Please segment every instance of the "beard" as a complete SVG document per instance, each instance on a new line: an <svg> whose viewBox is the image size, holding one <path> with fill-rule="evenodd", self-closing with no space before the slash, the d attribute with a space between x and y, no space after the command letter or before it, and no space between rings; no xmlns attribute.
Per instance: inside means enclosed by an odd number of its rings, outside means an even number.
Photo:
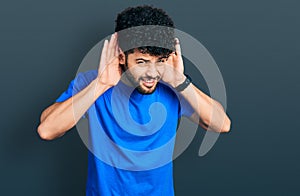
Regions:
<svg viewBox="0 0 300 196"><path fill-rule="evenodd" d="M128 70L127 61L125 66L124 64L122 69L124 74L123 75L124 79L127 81L134 87L142 94L152 94L155 90L157 86L157 84L161 77L159 76L154 77L146 76L135 77L129 69Z"/></svg>

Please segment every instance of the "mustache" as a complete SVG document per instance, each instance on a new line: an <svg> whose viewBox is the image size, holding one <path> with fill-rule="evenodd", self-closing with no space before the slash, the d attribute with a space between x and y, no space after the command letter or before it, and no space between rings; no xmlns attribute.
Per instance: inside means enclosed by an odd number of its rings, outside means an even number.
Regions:
<svg viewBox="0 0 300 196"><path fill-rule="evenodd" d="M151 79L155 80L159 80L161 77L160 76L152 77L147 76L145 77L140 77L139 80L151 80Z"/></svg>

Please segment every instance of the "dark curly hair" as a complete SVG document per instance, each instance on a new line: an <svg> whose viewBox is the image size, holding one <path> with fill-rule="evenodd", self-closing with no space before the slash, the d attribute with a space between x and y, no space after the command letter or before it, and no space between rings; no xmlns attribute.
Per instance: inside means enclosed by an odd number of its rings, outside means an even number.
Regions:
<svg viewBox="0 0 300 196"><path fill-rule="evenodd" d="M138 49L140 52L149 54L155 56L169 56L174 50L174 24L171 18L162 9L154 8L154 7L145 5L145 6L130 7L119 13L116 20L115 32L118 32L118 40L120 48L124 51L126 56L130 53L134 53L134 49Z"/></svg>

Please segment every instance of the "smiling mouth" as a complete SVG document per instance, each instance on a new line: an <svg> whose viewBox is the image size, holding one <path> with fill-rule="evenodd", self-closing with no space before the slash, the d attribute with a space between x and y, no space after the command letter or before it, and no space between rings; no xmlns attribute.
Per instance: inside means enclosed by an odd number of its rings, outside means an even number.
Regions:
<svg viewBox="0 0 300 196"><path fill-rule="evenodd" d="M157 81L157 79L155 78L141 78L142 84L148 88L152 88L155 84Z"/></svg>
<svg viewBox="0 0 300 196"><path fill-rule="evenodd" d="M144 78L142 81L143 85L149 88L153 87L153 85L154 85L156 80L154 79L148 79L144 80Z"/></svg>

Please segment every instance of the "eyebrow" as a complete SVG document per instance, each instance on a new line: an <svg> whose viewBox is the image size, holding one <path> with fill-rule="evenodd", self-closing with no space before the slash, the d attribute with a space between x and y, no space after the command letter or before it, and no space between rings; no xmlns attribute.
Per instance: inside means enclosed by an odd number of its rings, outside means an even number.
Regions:
<svg viewBox="0 0 300 196"><path fill-rule="evenodd" d="M159 59L162 59L170 57L168 56L163 56L159 57Z"/></svg>
<svg viewBox="0 0 300 196"><path fill-rule="evenodd" d="M136 58L138 59L134 59L137 61L142 60L146 62L147 62L151 61L146 59L140 58Z"/></svg>
<svg viewBox="0 0 300 196"><path fill-rule="evenodd" d="M134 60L137 60L135 61L142 60L146 62L147 62L151 61L143 58L138 58ZM168 58L168 56L167 56L162 56L157 59L161 59L159 60L164 59Z"/></svg>

